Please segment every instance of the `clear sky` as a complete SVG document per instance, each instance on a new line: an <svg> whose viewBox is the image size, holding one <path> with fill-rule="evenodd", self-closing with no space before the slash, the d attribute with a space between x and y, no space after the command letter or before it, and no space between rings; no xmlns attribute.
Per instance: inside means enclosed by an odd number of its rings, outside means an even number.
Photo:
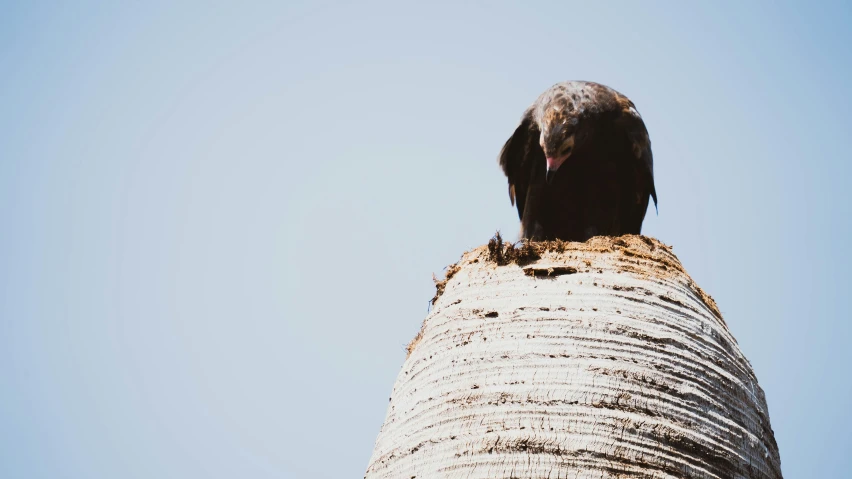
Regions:
<svg viewBox="0 0 852 479"><path fill-rule="evenodd" d="M650 212L643 231L672 245L691 275L715 298L766 392L786 478L845 477L852 468L852 355L849 305L852 120L852 7L847 3L670 2L436 2L266 3L154 2L0 2L0 469L3 478L361 478L385 413L393 382L434 291L430 277L499 230L514 238L519 225L495 157L527 105L545 88L567 79L597 80L630 96L644 117L653 143L659 215Z"/></svg>

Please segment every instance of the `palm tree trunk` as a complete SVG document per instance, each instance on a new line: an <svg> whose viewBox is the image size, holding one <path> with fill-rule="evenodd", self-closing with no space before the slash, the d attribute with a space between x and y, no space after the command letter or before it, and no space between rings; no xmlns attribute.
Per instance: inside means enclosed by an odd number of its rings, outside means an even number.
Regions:
<svg viewBox="0 0 852 479"><path fill-rule="evenodd" d="M449 268L446 281L439 283L434 307L414 341L394 387L389 408L366 473L366 478L420 479L443 478L782 478L779 453L771 428L765 398L753 372L727 328L713 300L694 283L667 246L643 236L626 236L618 238L596 237L585 243L531 243L517 250L497 240L465 254L459 263Z"/></svg>

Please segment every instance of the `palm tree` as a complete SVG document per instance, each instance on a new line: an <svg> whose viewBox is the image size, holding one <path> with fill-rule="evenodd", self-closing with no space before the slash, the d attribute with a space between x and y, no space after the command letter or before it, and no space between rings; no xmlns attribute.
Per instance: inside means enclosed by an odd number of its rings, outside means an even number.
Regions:
<svg viewBox="0 0 852 479"><path fill-rule="evenodd" d="M585 243L527 243L517 247L503 244L498 235L489 245L466 253L439 283L433 307L414 341L394 387L389 408L366 473L367 478L749 478L781 478L780 461L763 391L712 299L692 281L668 246L643 236L597 237Z"/></svg>

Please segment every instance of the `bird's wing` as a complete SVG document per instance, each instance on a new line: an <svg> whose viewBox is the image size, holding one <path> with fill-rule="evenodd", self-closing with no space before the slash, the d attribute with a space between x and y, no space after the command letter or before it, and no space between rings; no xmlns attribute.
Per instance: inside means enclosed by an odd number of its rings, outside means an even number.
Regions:
<svg viewBox="0 0 852 479"><path fill-rule="evenodd" d="M644 122L632 102L622 95L618 100L622 107L622 114L619 121L626 132L632 149L633 154L637 161L637 179L640 183L637 190L645 195L643 199L647 199L648 193L652 198L657 209L657 197L654 184L653 165L653 158L650 139Z"/></svg>
<svg viewBox="0 0 852 479"><path fill-rule="evenodd" d="M524 114L519 125L511 137L506 141L499 155L499 163L508 180L509 197L512 204L517 206L519 218L523 219L524 208L530 179L531 163L532 159L529 154L530 144L538 145L538 137L533 130L537 129L532 118L532 109L528 109Z"/></svg>
<svg viewBox="0 0 852 479"><path fill-rule="evenodd" d="M644 145L641 149L642 152L639 159L643 168L643 172L646 176L645 179L647 187L650 189L650 195L654 202L655 210L658 208L657 203L657 195L655 189L653 170L653 157L650 145L650 141L646 133L645 138L646 140L641 143Z"/></svg>

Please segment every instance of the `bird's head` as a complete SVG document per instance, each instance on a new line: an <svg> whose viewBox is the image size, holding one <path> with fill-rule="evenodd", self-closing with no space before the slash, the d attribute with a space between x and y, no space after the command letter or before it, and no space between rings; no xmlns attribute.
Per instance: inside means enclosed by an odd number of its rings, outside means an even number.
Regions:
<svg viewBox="0 0 852 479"><path fill-rule="evenodd" d="M559 168L571 155L575 147L575 123L571 121L558 121L554 122L545 123L541 131L540 141L540 145L544 152L546 159L546 180L549 185L551 183L556 172Z"/></svg>

